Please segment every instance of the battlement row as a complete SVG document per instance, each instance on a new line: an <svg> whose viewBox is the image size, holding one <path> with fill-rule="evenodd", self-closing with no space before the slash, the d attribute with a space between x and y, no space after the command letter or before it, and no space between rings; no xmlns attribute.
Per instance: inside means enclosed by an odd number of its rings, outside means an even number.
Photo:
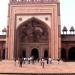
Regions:
<svg viewBox="0 0 75 75"><path fill-rule="evenodd" d="M24 4L46 4L57 3L58 0L10 0L10 4L21 4L19 3Z"/></svg>

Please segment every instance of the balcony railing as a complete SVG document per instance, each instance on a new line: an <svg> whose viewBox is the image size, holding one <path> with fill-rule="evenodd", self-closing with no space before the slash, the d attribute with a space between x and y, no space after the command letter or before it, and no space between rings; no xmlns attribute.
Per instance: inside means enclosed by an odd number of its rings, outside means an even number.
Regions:
<svg viewBox="0 0 75 75"><path fill-rule="evenodd" d="M10 3L13 4L46 4L57 3L57 0L10 0Z"/></svg>

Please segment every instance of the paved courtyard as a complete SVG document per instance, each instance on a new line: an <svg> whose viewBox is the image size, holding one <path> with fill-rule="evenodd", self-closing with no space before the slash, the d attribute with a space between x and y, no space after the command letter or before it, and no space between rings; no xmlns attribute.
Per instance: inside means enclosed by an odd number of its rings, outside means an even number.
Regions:
<svg viewBox="0 0 75 75"><path fill-rule="evenodd" d="M16 63L16 67L14 61L13 61L3 60L5 61L0 61L0 73L75 73L75 62L66 62L60 61L59 65L57 61L53 61L53 63L51 64L45 64L45 66L43 69L42 66L41 67L40 63L30 64L23 64L22 68L20 67L19 66L18 62Z"/></svg>

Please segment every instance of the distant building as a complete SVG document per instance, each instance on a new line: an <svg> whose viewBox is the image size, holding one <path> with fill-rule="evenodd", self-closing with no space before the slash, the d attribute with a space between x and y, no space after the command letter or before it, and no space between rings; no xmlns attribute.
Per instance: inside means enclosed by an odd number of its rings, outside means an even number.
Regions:
<svg viewBox="0 0 75 75"><path fill-rule="evenodd" d="M8 59L6 58L7 56L6 52L7 54L6 49L6 35L0 35L0 60L3 59Z"/></svg>

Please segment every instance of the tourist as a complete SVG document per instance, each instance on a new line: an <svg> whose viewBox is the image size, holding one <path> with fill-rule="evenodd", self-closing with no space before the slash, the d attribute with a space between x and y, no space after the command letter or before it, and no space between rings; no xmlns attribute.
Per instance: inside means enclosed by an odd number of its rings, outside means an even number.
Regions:
<svg viewBox="0 0 75 75"><path fill-rule="evenodd" d="M14 59L15 63L15 67L16 65L16 58Z"/></svg>
<svg viewBox="0 0 75 75"><path fill-rule="evenodd" d="M48 60L51 65L52 63L52 59L50 57Z"/></svg>
<svg viewBox="0 0 75 75"><path fill-rule="evenodd" d="M23 58L24 61L24 65L26 61L26 60L25 56L24 59Z"/></svg>
<svg viewBox="0 0 75 75"><path fill-rule="evenodd" d="M57 60L59 65L60 59L58 58Z"/></svg>
<svg viewBox="0 0 75 75"><path fill-rule="evenodd" d="M44 68L44 59L42 59L42 68Z"/></svg>
<svg viewBox="0 0 75 75"><path fill-rule="evenodd" d="M20 58L20 67L22 67L23 60L24 59Z"/></svg>
<svg viewBox="0 0 75 75"><path fill-rule="evenodd" d="M30 65L30 58L28 58L28 62Z"/></svg>
<svg viewBox="0 0 75 75"><path fill-rule="evenodd" d="M38 61L39 64L39 58L37 59Z"/></svg>
<svg viewBox="0 0 75 75"><path fill-rule="evenodd" d="M42 57L40 60L41 65L42 67Z"/></svg>
<svg viewBox="0 0 75 75"><path fill-rule="evenodd" d="M48 57L46 60L47 60L47 65L49 62Z"/></svg>

